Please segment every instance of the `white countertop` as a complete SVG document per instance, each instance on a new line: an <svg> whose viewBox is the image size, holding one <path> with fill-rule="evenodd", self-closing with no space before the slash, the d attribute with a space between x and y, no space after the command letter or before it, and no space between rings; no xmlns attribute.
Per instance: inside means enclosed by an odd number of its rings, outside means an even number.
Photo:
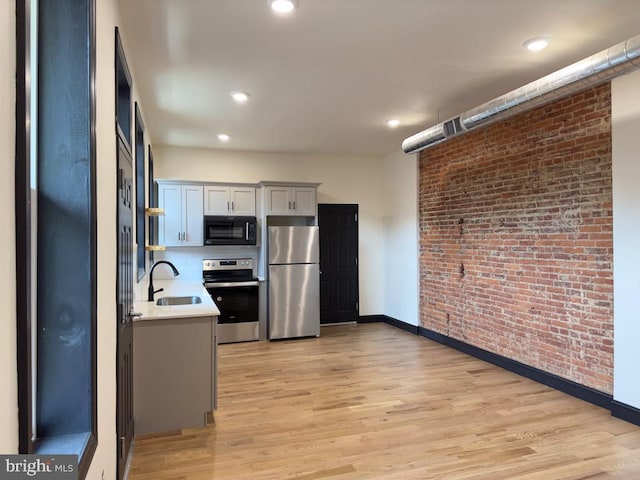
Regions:
<svg viewBox="0 0 640 480"><path fill-rule="evenodd" d="M220 313L216 305L209 294L200 281L190 280L154 280L154 289L164 288L164 290L155 294L154 302L142 301L138 301L134 302L134 311L143 314L139 317L134 318L134 321L141 321L176 318L210 316L218 316ZM179 305L169 306L159 306L155 303L158 299L170 296L198 296L202 299L202 303L198 304Z"/></svg>

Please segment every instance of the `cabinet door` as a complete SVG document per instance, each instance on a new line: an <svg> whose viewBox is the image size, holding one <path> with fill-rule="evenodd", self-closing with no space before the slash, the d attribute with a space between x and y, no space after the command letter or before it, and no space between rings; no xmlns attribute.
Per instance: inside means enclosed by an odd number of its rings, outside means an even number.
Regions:
<svg viewBox="0 0 640 480"><path fill-rule="evenodd" d="M181 239L182 229L182 194L180 185L159 185L158 192L158 206L164 209L164 215L158 217L158 240L160 245L169 246L180 246L182 243Z"/></svg>
<svg viewBox="0 0 640 480"><path fill-rule="evenodd" d="M291 191L292 191L291 197L292 201L292 215L309 216L316 216L316 189L307 187L292 187Z"/></svg>
<svg viewBox="0 0 640 480"><path fill-rule="evenodd" d="M239 216L255 216L256 212L255 205L255 188L236 187L232 187L229 189L231 204L231 214Z"/></svg>
<svg viewBox="0 0 640 480"><path fill-rule="evenodd" d="M215 362L214 339L212 328L216 321L215 317L184 317L180 318L161 319L147 322L134 322L133 331L133 382L135 386L133 393L133 402L136 434L154 433L191 427L203 427L206 423L206 414L215 408L214 386L215 382Z"/></svg>
<svg viewBox="0 0 640 480"><path fill-rule="evenodd" d="M198 186L186 185L182 187L182 199L183 215L182 214L183 237L182 246L203 246L203 186Z"/></svg>
<svg viewBox="0 0 640 480"><path fill-rule="evenodd" d="M267 215L289 215L291 212L290 208L291 204L290 195L291 187L282 187L270 186L266 188L266 201L267 205L266 212Z"/></svg>
<svg viewBox="0 0 640 480"><path fill-rule="evenodd" d="M206 186L204 189L204 215L227 215L231 212L230 207L229 188L221 186Z"/></svg>

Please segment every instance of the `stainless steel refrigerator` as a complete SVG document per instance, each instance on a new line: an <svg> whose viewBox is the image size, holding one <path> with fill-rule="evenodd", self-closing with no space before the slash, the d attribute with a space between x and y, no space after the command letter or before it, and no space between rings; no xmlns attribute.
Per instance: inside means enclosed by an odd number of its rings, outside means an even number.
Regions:
<svg viewBox="0 0 640 480"><path fill-rule="evenodd" d="M279 339L312 336L320 336L319 269L319 235L317 226L282 226L268 228L269 287L269 339Z"/></svg>

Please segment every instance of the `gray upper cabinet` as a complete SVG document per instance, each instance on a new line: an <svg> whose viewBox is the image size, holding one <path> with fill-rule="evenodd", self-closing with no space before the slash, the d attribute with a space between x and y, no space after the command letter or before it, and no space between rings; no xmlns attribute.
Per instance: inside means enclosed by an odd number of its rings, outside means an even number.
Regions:
<svg viewBox="0 0 640 480"><path fill-rule="evenodd" d="M223 215L246 216L256 216L256 189L251 187L220 185L208 185L204 187L204 215Z"/></svg>
<svg viewBox="0 0 640 480"><path fill-rule="evenodd" d="M279 185L269 185L265 187L265 215L316 216L316 193L317 187L291 185L293 186Z"/></svg>

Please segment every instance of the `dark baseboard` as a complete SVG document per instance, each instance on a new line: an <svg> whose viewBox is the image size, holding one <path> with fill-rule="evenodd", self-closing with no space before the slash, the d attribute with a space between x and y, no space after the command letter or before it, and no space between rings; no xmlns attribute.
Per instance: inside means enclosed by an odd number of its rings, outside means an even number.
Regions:
<svg viewBox="0 0 640 480"><path fill-rule="evenodd" d="M417 325L413 325L396 319L394 318L385 316L385 323L413 334L419 335L419 328Z"/></svg>
<svg viewBox="0 0 640 480"><path fill-rule="evenodd" d="M360 317L358 323L364 323L383 322L408 332L413 333L477 358L543 384L580 399L611 411L612 416L619 418L633 424L640 426L640 409L615 401L611 395L522 363L480 348L440 333L404 322L385 315L371 315Z"/></svg>
<svg viewBox="0 0 640 480"><path fill-rule="evenodd" d="M458 340L419 326L419 334L424 337L450 347L520 375L556 389L580 399L607 409L611 409L612 396L605 393L533 367Z"/></svg>
<svg viewBox="0 0 640 480"><path fill-rule="evenodd" d="M358 322L359 323L369 323L382 322L416 335L420 334L419 333L419 327L388 316L380 314L381 315L374 315L360 316Z"/></svg>
<svg viewBox="0 0 640 480"><path fill-rule="evenodd" d="M640 409L633 407L617 401L613 400L611 403L611 412L612 416L640 426Z"/></svg>

